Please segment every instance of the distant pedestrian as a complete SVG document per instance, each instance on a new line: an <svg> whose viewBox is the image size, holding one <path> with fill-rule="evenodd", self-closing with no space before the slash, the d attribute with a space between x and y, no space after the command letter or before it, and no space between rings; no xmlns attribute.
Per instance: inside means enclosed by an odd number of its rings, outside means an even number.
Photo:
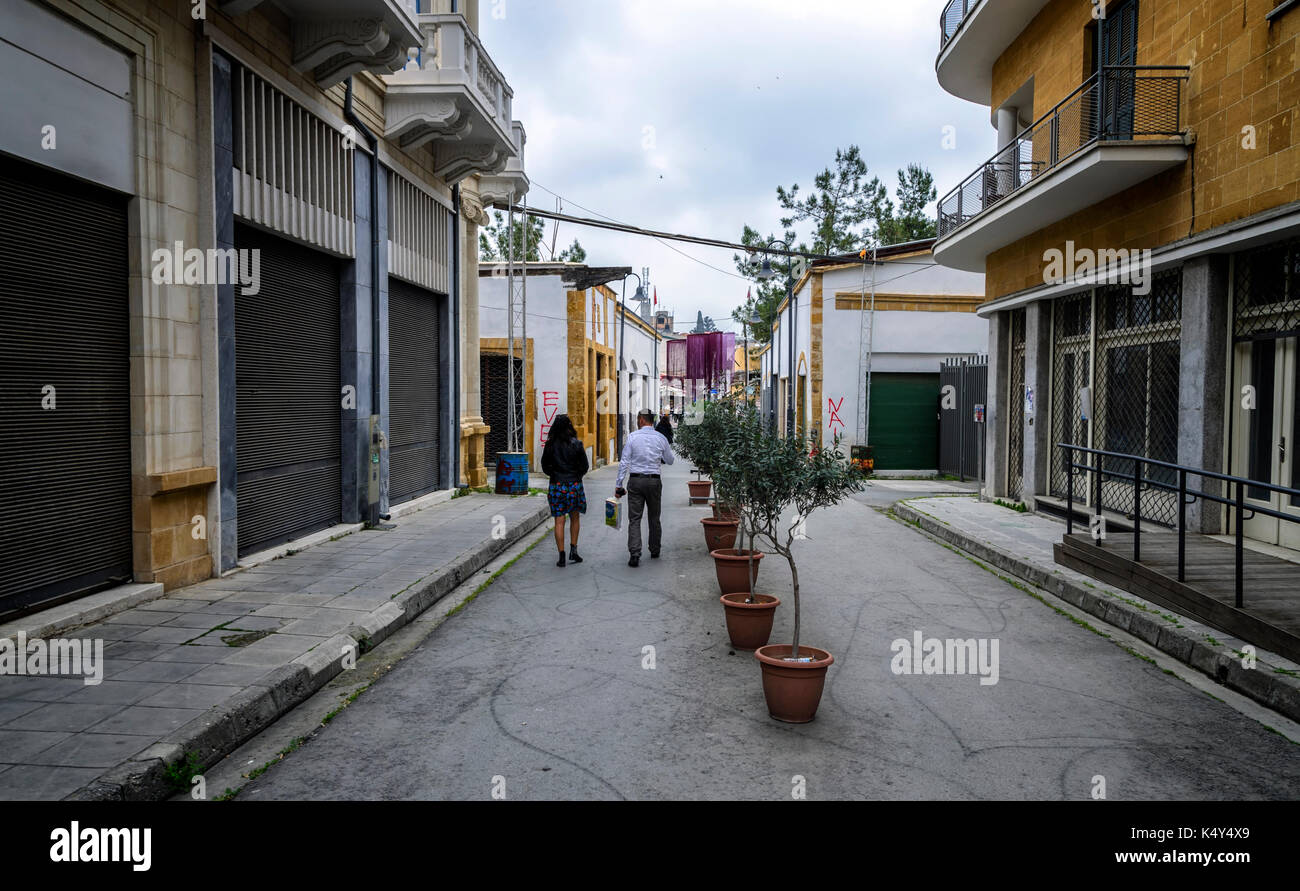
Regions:
<svg viewBox="0 0 1300 891"><path fill-rule="evenodd" d="M559 553L557 567L566 566L565 539L566 516L569 521L570 533L570 545L568 561L576 564L583 562L577 550L580 527L580 515L586 512L587 506L582 478L589 471L589 461L583 444L579 439L573 424L567 414L560 414L554 419L541 459L542 470L549 477L548 500L551 514L555 519L555 540Z"/></svg>
<svg viewBox="0 0 1300 891"><path fill-rule="evenodd" d="M673 441L673 426L668 414L664 414L659 423L655 428L659 433L665 437L670 445Z"/></svg>
<svg viewBox="0 0 1300 891"><path fill-rule="evenodd" d="M642 550L641 531L641 516L648 509L650 558L659 558L661 548L661 530L660 515L662 488L660 473L661 464L674 464L674 456L668 441L654 426L654 413L647 408L638 414L638 429L628 436L622 453L615 493L619 499L628 494L628 544L630 555L629 566L637 568Z"/></svg>

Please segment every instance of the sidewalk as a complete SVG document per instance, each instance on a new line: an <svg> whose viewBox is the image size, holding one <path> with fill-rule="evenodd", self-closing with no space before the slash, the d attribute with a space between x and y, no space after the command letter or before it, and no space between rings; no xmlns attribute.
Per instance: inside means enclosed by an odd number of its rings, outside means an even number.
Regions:
<svg viewBox="0 0 1300 891"><path fill-rule="evenodd" d="M103 682L88 686L83 676L0 676L0 799L155 799L170 795L166 766L195 755L200 765L209 765L296 705L342 670L343 662L381 641L548 519L545 497L472 494L440 503L397 519L394 531L359 531L224 577L182 588L64 635L63 639L103 641Z"/></svg>
<svg viewBox="0 0 1300 891"><path fill-rule="evenodd" d="M1051 593L1111 625L1118 627L1229 687L1294 720L1300 720L1300 664L1257 647L1257 667L1246 668L1242 654L1249 643L1131 593L1113 588L1055 562L1053 548L1065 532L1065 522L1030 513L1019 513L999 505L972 497L929 497L900 502L893 510L898 517L990 564L994 568L1010 574Z"/></svg>

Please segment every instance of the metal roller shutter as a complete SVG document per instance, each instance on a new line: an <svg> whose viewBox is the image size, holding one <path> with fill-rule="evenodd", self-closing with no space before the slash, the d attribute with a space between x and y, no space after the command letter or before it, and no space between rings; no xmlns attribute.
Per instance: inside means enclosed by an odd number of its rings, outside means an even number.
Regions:
<svg viewBox="0 0 1300 891"><path fill-rule="evenodd" d="M0 616L11 616L132 579L132 558L127 197L24 163L0 160L0 382Z"/></svg>
<svg viewBox="0 0 1300 891"><path fill-rule="evenodd" d="M401 503L440 488L440 411L439 342L441 298L432 292L390 277L389 285L389 499L391 504Z"/></svg>
<svg viewBox="0 0 1300 891"><path fill-rule="evenodd" d="M260 291L246 296L235 286L238 553L242 556L336 524L341 521L341 464L340 283L338 263L333 258L248 227L238 226L235 239L238 249L260 249Z"/></svg>

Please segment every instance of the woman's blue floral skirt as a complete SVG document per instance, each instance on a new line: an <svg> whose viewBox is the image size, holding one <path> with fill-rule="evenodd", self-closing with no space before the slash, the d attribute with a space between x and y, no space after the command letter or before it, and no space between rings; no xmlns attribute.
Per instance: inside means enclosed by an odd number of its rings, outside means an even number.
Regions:
<svg viewBox="0 0 1300 891"><path fill-rule="evenodd" d="M548 491L548 500L552 517L566 516L574 512L586 513L587 507L583 482L550 484Z"/></svg>

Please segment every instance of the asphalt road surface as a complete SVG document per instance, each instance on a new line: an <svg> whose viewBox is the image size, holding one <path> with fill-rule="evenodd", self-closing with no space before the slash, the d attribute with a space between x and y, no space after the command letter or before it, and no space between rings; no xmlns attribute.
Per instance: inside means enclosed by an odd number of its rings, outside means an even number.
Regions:
<svg viewBox="0 0 1300 891"><path fill-rule="evenodd" d="M801 780L809 799L1090 799L1101 782L1108 800L1300 798L1300 748L1270 729L1136 656L877 509L896 496L869 492L812 517L797 549L803 598L802 642L830 649L836 658L815 723L795 727L767 716L755 657L729 647L714 571L698 521L708 510L686 505L687 468L677 464L664 478L664 553L628 568L625 535L601 525L600 507L613 481L589 483L581 565L558 569L549 538L506 571L493 586L444 624L307 744L244 789L238 799L555 799L788 799ZM997 683L983 683L977 674L895 674L893 643L923 637L998 642ZM758 589L782 597L772 642L789 642L792 624L789 570L770 556L762 564Z"/></svg>

